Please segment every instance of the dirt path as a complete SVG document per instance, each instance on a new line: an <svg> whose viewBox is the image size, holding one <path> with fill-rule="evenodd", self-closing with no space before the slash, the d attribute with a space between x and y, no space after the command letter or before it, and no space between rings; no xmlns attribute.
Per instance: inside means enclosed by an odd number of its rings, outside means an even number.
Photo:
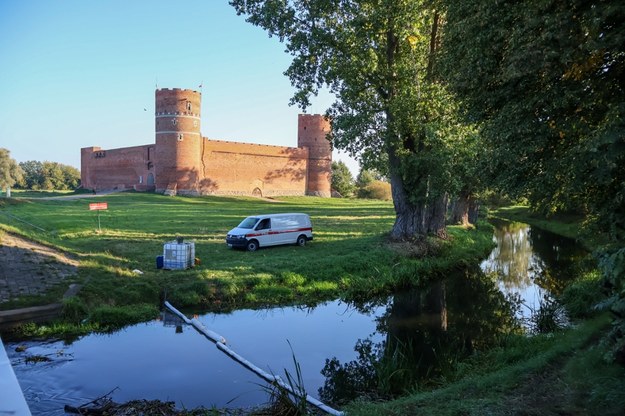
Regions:
<svg viewBox="0 0 625 416"><path fill-rule="evenodd" d="M52 287L57 285L68 277L76 274L78 262L65 254L54 249L11 234L0 232L0 304L24 295L41 295Z"/></svg>

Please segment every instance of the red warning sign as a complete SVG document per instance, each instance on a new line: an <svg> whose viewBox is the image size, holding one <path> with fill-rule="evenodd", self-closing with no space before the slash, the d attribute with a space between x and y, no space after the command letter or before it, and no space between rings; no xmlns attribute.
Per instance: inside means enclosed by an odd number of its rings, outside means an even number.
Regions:
<svg viewBox="0 0 625 416"><path fill-rule="evenodd" d="M102 202L98 203L90 203L89 206L89 210L106 210L108 209L108 205L107 202Z"/></svg>

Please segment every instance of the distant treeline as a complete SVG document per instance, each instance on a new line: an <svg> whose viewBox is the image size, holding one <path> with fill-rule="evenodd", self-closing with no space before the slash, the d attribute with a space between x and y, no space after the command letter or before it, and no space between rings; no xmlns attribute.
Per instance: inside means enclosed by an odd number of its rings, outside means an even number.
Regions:
<svg viewBox="0 0 625 416"><path fill-rule="evenodd" d="M361 169L355 181L346 164L342 161L333 161L331 166L332 170L332 183L333 197L353 197L370 199L391 200L391 186L387 179L381 174L374 170Z"/></svg>
<svg viewBox="0 0 625 416"><path fill-rule="evenodd" d="M15 184L15 188L37 190L72 190L77 189L80 185L80 171L74 167L55 162L26 161L18 163L22 171L22 176Z"/></svg>

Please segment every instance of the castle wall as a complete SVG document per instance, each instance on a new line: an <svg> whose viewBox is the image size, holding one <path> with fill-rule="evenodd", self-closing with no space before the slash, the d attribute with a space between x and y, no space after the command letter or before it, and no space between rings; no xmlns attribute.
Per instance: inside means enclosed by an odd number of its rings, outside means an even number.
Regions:
<svg viewBox="0 0 625 416"><path fill-rule="evenodd" d="M99 147L81 148L81 183L83 188L90 189L132 189L143 191L154 189L154 167L153 162L155 145L145 145L123 148L103 150Z"/></svg>
<svg viewBox="0 0 625 416"><path fill-rule="evenodd" d="M298 148L212 140L202 137L200 131L201 92L185 89L156 89L155 94L155 144L106 150L99 147L81 148L81 173L82 187L88 189L133 189L142 191L153 190L167 194L200 195L204 194L274 196L289 195L303 195L330 196L332 149L326 137L330 131L330 122L321 115L300 115L298 121Z"/></svg>
<svg viewBox="0 0 625 416"><path fill-rule="evenodd" d="M203 144L203 171L205 179L201 183L201 194L272 196L289 195L306 195L308 150L299 148L210 140L205 138Z"/></svg>

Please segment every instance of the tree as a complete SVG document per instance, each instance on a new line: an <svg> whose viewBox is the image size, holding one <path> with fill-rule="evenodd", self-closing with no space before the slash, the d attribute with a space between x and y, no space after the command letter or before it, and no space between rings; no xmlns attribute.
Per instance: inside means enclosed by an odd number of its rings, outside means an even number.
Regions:
<svg viewBox="0 0 625 416"><path fill-rule="evenodd" d="M361 198L369 199L392 200L391 186L388 182L377 180L375 180L370 183L362 188L358 188L358 197Z"/></svg>
<svg viewBox="0 0 625 416"><path fill-rule="evenodd" d="M29 161L25 162L21 162L20 165L24 172L24 179L22 184L26 189L41 190L61 190L76 189L80 184L80 172L75 168L71 166L53 162L46 161L42 162L36 161Z"/></svg>
<svg viewBox="0 0 625 416"><path fill-rule="evenodd" d="M356 186L359 188L364 188L375 180L377 180L381 179L374 171L366 169L361 169L356 179Z"/></svg>
<svg viewBox="0 0 625 416"><path fill-rule="evenodd" d="M352 196L355 188L354 181L351 173L349 169L346 164L342 161L333 161L331 166L332 170L332 189L339 193L341 196L346 197Z"/></svg>
<svg viewBox="0 0 625 416"><path fill-rule="evenodd" d="M0 189L6 189L12 187L14 184L22 179L22 171L16 161L10 157L10 151L4 148L0 148Z"/></svg>
<svg viewBox="0 0 625 416"><path fill-rule="evenodd" d="M468 118L481 123L481 133L492 149L492 171L499 190L513 197L526 197L535 208L545 213L576 211L593 218L616 238L625 238L625 143L622 138L625 126L625 54L622 49L625 42L625 5L619 2L574 0L558 1L494 2L448 1L444 52L442 61L446 77L465 103Z"/></svg>
<svg viewBox="0 0 625 416"><path fill-rule="evenodd" d="M479 135L475 126L470 124L464 124L464 138L461 146L454 146L453 166L455 185L455 191L454 198L451 203L451 209L450 224L460 224L464 226L477 223L479 207L478 197L489 179L488 169L487 168L490 161L490 152L484 147L484 143Z"/></svg>
<svg viewBox="0 0 625 416"><path fill-rule="evenodd" d="M43 182L44 179L42 167L42 163L38 161L27 161L25 162L20 162L20 166L24 173L23 180L20 186L26 189L38 190Z"/></svg>
<svg viewBox="0 0 625 416"><path fill-rule="evenodd" d="M526 197L534 208L545 213L573 211L582 214L612 235L616 241L625 239L625 58L625 6L622 2L570 0L530 0L522 2L475 2L468 0L448 1L445 51L442 61L450 84L466 104L467 117L481 123L483 136L492 150L492 172L499 190L514 197ZM600 264L604 275L604 287L611 289L612 295L602 306L610 306L616 317L609 338L616 361L625 362L624 312L625 249L603 253Z"/></svg>
<svg viewBox="0 0 625 416"><path fill-rule="evenodd" d="M81 176L80 171L76 168L72 166L66 165L61 164L61 169L63 173L63 182L66 187L65 189L71 189L73 190L78 188L81 184Z"/></svg>
<svg viewBox="0 0 625 416"><path fill-rule="evenodd" d="M293 55L293 62L285 72L297 90L291 102L305 109L321 87L327 86L337 99L327 113L332 121L331 139L335 147L359 155L365 166L374 167L384 161L391 184L396 217L390 236L396 239L409 239L430 234L446 237L445 214L450 175L449 133L453 128L453 115L448 105L453 99L438 80L436 56L443 19L433 3L419 0L292 0L230 0L238 14L246 14L248 22L263 28L286 43L287 51Z"/></svg>

